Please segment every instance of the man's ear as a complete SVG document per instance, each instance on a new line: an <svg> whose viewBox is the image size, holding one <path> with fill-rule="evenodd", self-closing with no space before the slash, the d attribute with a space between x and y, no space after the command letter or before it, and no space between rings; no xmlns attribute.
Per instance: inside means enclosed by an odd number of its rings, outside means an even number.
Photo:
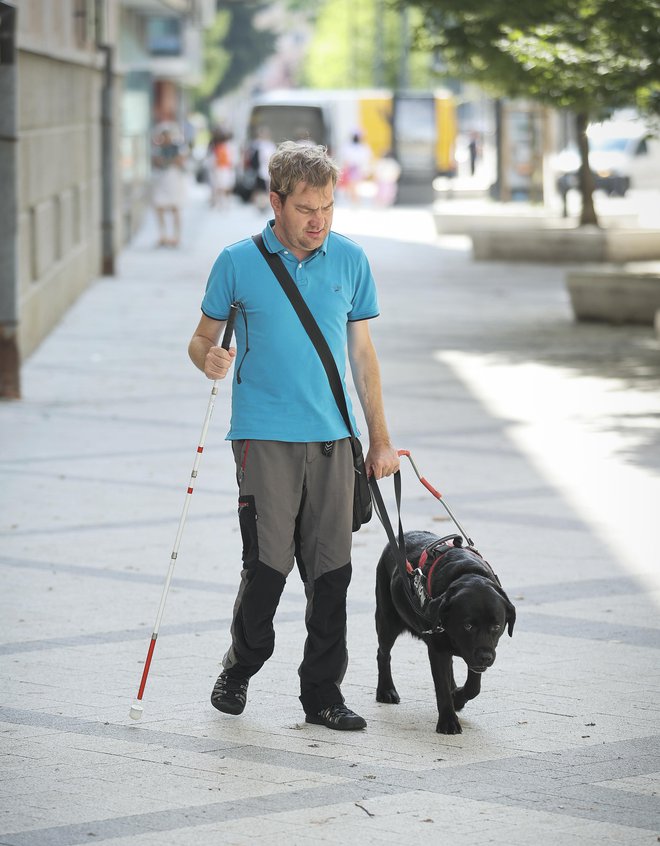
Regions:
<svg viewBox="0 0 660 846"><path fill-rule="evenodd" d="M283 205L283 201L280 195L277 192L271 191L269 197L271 206L274 212L278 213L281 212Z"/></svg>

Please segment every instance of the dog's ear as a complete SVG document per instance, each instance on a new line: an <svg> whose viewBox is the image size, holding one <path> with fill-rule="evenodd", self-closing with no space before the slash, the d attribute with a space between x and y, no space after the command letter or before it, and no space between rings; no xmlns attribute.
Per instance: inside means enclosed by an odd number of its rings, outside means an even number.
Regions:
<svg viewBox="0 0 660 846"><path fill-rule="evenodd" d="M515 607L503 590L500 591L505 601L506 613L506 620L508 627L508 634L510 638L512 635L516 619L516 611Z"/></svg>
<svg viewBox="0 0 660 846"><path fill-rule="evenodd" d="M505 618L508 628L508 634L510 638L512 635L516 619L516 611L515 607L508 597L504 590L501 586L497 585L496 589L504 601L506 610L506 618Z"/></svg>
<svg viewBox="0 0 660 846"><path fill-rule="evenodd" d="M513 632L514 625L516 620L516 610L512 603L507 600L507 615L506 619L508 624L508 632L510 638Z"/></svg>

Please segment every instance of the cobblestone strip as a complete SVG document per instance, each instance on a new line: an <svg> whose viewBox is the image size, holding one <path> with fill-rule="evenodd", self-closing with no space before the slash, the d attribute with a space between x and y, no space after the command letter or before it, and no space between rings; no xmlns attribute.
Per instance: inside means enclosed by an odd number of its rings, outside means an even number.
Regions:
<svg viewBox="0 0 660 846"><path fill-rule="evenodd" d="M650 775L660 771L660 738L655 736L605 743L579 750L567 749L462 765L450 765L414 773L375 763L360 763L288 751L220 742L206 738L194 738L129 726L119 726L9 708L0 708L0 719L10 723L41 727L81 735L90 735L205 754L219 754L227 758L346 778L352 784L323 787L236 802L218 803L78 824L40 829L0 836L3 846L70 846L89 841L89 832L94 830L94 842L130 834L169 830L323 805L334 805L371 797L421 791L473 800L651 831L660 827L660 800L657 796L635 795L602 782Z"/></svg>

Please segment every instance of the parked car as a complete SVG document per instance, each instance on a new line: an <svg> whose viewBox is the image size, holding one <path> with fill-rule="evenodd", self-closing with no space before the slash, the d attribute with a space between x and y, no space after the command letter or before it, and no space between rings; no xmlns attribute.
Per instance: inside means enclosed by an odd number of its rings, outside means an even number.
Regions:
<svg viewBox="0 0 660 846"><path fill-rule="evenodd" d="M610 121L590 125L587 131L589 142L589 161L594 177L595 187L612 196L624 196L631 187L660 189L660 139L653 136L641 121ZM576 146L572 145L563 150L556 158L557 189L563 196L568 190L579 186L578 172L580 165L580 156Z"/></svg>

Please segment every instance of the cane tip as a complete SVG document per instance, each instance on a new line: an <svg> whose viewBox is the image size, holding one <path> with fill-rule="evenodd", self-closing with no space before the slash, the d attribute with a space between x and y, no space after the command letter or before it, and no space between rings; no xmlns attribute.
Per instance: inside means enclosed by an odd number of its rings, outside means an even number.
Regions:
<svg viewBox="0 0 660 846"><path fill-rule="evenodd" d="M129 714L130 718L134 720L140 720L143 714L143 707L137 700L132 705L130 709Z"/></svg>

